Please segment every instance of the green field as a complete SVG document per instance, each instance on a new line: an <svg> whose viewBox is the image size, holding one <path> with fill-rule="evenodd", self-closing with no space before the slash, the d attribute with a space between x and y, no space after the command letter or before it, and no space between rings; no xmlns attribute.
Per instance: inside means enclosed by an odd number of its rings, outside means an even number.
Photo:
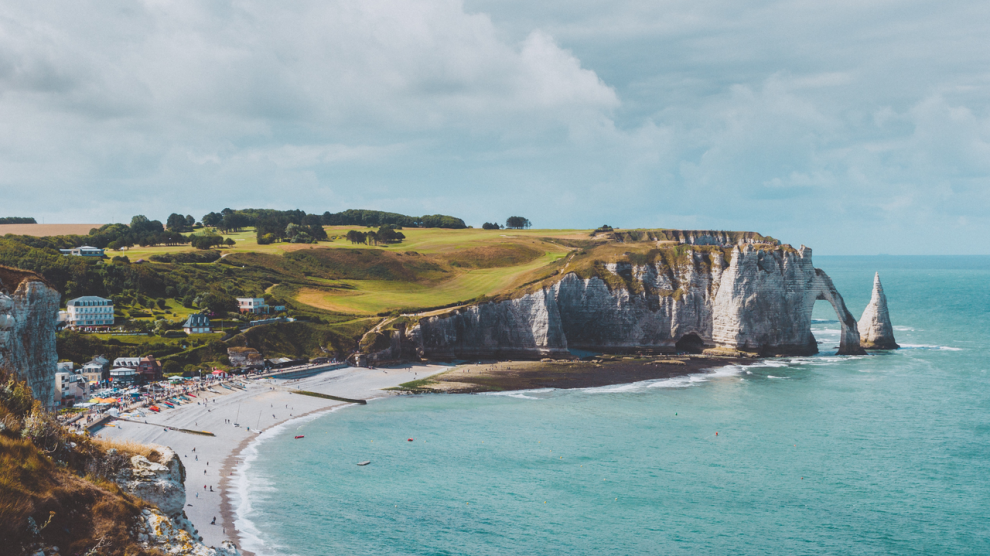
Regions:
<svg viewBox="0 0 990 556"><path fill-rule="evenodd" d="M434 283L402 282L379 280L339 280L336 284L345 285L352 289L337 289L329 290L314 288L301 288L296 297L299 302L328 311L362 314L375 314L388 311L436 307L459 302L467 302L484 295L490 296L507 291L518 281L519 276L540 268L565 255L565 252L550 252L528 264L516 266L467 270L447 280Z"/></svg>

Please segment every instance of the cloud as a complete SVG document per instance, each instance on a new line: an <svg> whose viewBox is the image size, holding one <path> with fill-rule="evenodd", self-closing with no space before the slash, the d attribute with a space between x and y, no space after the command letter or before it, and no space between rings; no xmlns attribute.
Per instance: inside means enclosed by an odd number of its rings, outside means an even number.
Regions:
<svg viewBox="0 0 990 556"><path fill-rule="evenodd" d="M984 46L990 4L967 0L935 9L924 2L767 0L703 3L682 0L594 2L587 1L377 0L213 3L198 1L88 2L5 3L0 9L0 191L5 211L65 221L127 220L131 214L174 210L196 215L225 206L264 206L321 211L358 207L456 214L475 224L520 212L540 226L678 226L754 229L826 252L940 252L946 249L933 229L965 231L955 251L988 252L980 238L990 232L990 69L990 54Z"/></svg>

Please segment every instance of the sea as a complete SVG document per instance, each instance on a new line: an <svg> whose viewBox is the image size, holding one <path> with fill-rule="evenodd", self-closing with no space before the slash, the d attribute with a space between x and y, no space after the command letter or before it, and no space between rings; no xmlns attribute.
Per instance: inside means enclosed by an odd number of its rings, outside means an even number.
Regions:
<svg viewBox="0 0 990 556"><path fill-rule="evenodd" d="M863 356L836 356L839 326L833 308L822 300L815 305L813 330L820 343L820 355L766 360L747 367L728 366L705 374L604 387L567 390L547 389L479 395L429 395L396 397L289 422L252 443L238 469L234 504L243 547L258 555L398 554L402 555L861 554L990 554L990 256L917 256L815 257L816 266L828 272L857 318L870 300L874 272L880 272L900 349Z"/></svg>

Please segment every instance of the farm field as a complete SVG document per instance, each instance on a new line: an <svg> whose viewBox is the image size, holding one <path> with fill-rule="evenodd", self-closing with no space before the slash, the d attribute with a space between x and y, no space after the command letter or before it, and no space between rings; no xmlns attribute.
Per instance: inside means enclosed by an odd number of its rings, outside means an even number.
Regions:
<svg viewBox="0 0 990 556"><path fill-rule="evenodd" d="M370 246L363 244L352 244L342 237L350 230L364 231L369 229L358 226L324 226L329 237L339 236L336 240L317 244L274 243L267 245L258 245L254 228L249 228L236 232L219 235L235 240L235 246L222 248L223 253L259 253L280 254L307 249L325 247L351 249L379 249L395 251L415 251L426 254L439 253L485 245L495 241L508 241L544 238L571 240L587 239L591 230L499 230L465 229L459 230L432 228L406 228L401 230L406 238L401 244ZM133 260L159 254L197 251L189 245L179 246L133 247L121 252Z"/></svg>
<svg viewBox="0 0 990 556"><path fill-rule="evenodd" d="M87 235L92 228L100 228L104 224L0 224L0 237L8 234L21 235L28 235L38 237L44 237L62 235Z"/></svg>

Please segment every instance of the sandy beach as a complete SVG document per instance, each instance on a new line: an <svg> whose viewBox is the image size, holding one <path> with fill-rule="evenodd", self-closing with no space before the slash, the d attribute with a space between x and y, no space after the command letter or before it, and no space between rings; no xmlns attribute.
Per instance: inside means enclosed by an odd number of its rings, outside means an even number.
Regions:
<svg viewBox="0 0 990 556"><path fill-rule="evenodd" d="M329 371L305 378L284 378L240 381L247 389L214 387L214 392L199 392L195 402L162 411L158 414L148 411L140 418L149 424L118 421L99 431L98 436L169 446L181 457L186 469L187 515L199 532L207 546L218 546L222 540L229 539L239 546L227 481L233 472L239 452L262 431L295 418L347 404L332 400L289 393L294 389L309 391L354 399L370 399L390 395L382 389L447 371L450 366L411 364L384 369L346 368ZM163 426L209 431L217 436L211 437L166 430ZM217 525L211 524L215 516Z"/></svg>

